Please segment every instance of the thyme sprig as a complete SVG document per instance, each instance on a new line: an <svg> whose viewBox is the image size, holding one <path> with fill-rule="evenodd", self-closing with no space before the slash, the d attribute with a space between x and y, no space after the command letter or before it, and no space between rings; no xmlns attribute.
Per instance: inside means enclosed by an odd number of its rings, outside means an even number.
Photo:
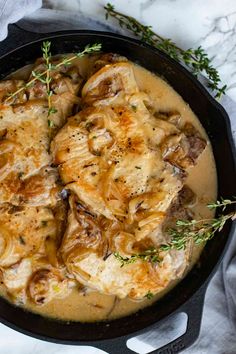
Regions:
<svg viewBox="0 0 236 354"><path fill-rule="evenodd" d="M164 251L168 251L173 249L180 250L184 250L187 246L190 240L191 240L197 245L204 243L213 238L217 232L222 230L226 222L231 219L233 220L236 215L235 213L230 213L226 215L222 215L217 218L202 220L192 220L188 221L182 220L178 220L176 223L176 228L172 228L167 231L171 237L171 241L168 243L160 246L160 250Z"/></svg>
<svg viewBox="0 0 236 354"><path fill-rule="evenodd" d="M125 27L144 42L166 53L173 59L186 65L197 78L201 72L203 74L209 79L208 86L215 94L215 98L219 99L226 92L227 86L225 85L221 86L221 80L218 71L213 67L207 54L201 46L195 49L191 48L184 50L179 47L170 39L164 38L153 31L151 26L146 26L141 23L131 16L129 16L115 10L115 8L112 4L108 3L104 8L106 12L105 16L107 20L110 16L117 20L120 26L121 27Z"/></svg>
<svg viewBox="0 0 236 354"><path fill-rule="evenodd" d="M52 80L52 78L50 75L52 68L53 70L53 65L50 61L51 57L51 51L50 53L51 43L48 41L44 42L43 41L42 49L41 47L43 54L43 58L45 59L45 63L47 70L45 80L47 90L48 106L48 116L50 116L52 114L57 112L56 108L52 106L51 99L53 92L50 87L50 84Z"/></svg>
<svg viewBox="0 0 236 354"><path fill-rule="evenodd" d="M149 300L151 300L154 296L154 294L149 290L145 296L143 296Z"/></svg>
<svg viewBox="0 0 236 354"><path fill-rule="evenodd" d="M234 197L233 196L233 200L220 198L221 199L215 202L217 203L210 203L206 206L211 210L213 210L220 207L221 209L222 207L222 211L224 211L228 205L235 204L236 204L236 198Z"/></svg>
<svg viewBox="0 0 236 354"><path fill-rule="evenodd" d="M216 233L221 231L228 220L236 220L236 212L231 212L225 215L221 215L217 218L206 219L196 220L176 220L176 228L171 228L167 230L168 233L171 238L170 241L165 244L162 244L158 249L153 247L144 251L140 254L134 254L129 257L122 257L117 251L114 255L117 260L121 262L121 267L128 264L136 262L139 259L153 263L161 262L161 252L169 251L174 249L179 250L185 250L190 241L197 245L203 244L214 237ZM215 203L211 203L206 206L212 210L218 208L222 208L223 212L227 206L235 204L236 200L225 199L221 198L220 200Z"/></svg>
<svg viewBox="0 0 236 354"><path fill-rule="evenodd" d="M134 254L129 257L125 257L121 256L119 252L114 252L113 254L117 260L121 263L121 267L123 267L125 265L134 263L139 259L143 261L154 263L158 263L161 262L161 257L160 259L159 253L157 249L153 247L150 248L138 254Z"/></svg>
<svg viewBox="0 0 236 354"><path fill-rule="evenodd" d="M52 114L57 112L56 108L52 106L51 98L53 94L50 85L52 79L51 75L52 71L59 69L62 66L66 66L70 65L73 60L80 58L87 54L91 54L91 53L101 51L101 43L96 43L92 45L86 45L83 51L74 54L73 56L64 58L56 64L51 63L51 58L52 56L50 51L51 49L51 42L45 41L41 46L43 57L45 61L46 70L42 72L38 72L32 71L33 78L27 83L14 92L10 93L4 102L7 102L16 96L27 88L33 85L36 81L40 81L46 86L46 90L48 103L48 117ZM53 127L53 121L48 119L48 123L49 127Z"/></svg>
<svg viewBox="0 0 236 354"><path fill-rule="evenodd" d="M38 72L32 71L32 76L42 83L46 86L46 90L48 105L48 117L52 114L56 113L57 112L56 108L52 106L52 103L51 98L53 94L53 92L51 89L50 84L52 80L51 73L52 69L53 70L54 66L51 62L51 54L50 50L51 46L51 42L47 41L46 41L42 44L41 48L45 62L46 70L44 75L42 75ZM48 125L50 128L54 126L54 124L52 120L48 118Z"/></svg>

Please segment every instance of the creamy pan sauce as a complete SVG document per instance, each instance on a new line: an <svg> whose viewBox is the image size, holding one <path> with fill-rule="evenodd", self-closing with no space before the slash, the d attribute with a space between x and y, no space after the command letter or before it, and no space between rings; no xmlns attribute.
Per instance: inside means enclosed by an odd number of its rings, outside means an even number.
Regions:
<svg viewBox="0 0 236 354"><path fill-rule="evenodd" d="M143 68L137 65L133 64L134 73L139 89L148 94L156 111L161 111L165 112L172 111L178 111L184 122L190 122L200 133L203 138L207 140L207 146L198 159L196 165L190 168L186 183L193 191L197 196L197 203L192 209L195 214L195 218L212 217L212 212L206 206L207 202L216 200L217 180L215 164L210 142L204 130L199 121L191 109L173 89L173 88L162 79ZM127 298L119 299L115 296L101 294L95 291L81 290L74 288L68 296L61 298L56 298L41 306L36 305L29 301L24 307L34 312L40 313L45 316L66 320L82 321L96 321L115 318L125 316L153 303L171 289L179 280L173 280L166 288L151 299L145 299L141 301L135 301ZM202 249L201 247L195 247L192 251L190 263L183 276L189 271L193 264L197 261ZM0 287L1 294L7 296L5 289Z"/></svg>

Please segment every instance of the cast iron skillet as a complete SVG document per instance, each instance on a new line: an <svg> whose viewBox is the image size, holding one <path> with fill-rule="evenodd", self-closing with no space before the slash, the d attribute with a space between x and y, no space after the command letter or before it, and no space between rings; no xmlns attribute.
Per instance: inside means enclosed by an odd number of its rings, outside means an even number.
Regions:
<svg viewBox="0 0 236 354"><path fill-rule="evenodd" d="M188 315L187 331L183 335L170 343L152 352L156 354L167 353L176 353L190 346L198 337L201 321L205 291L225 252L233 235L233 227L229 222L222 232L207 244L198 263L186 277L171 291L158 302L147 308L132 315L117 320L95 323L62 322L45 318L16 307L0 297L0 318L1 322L20 332L43 340L66 344L89 345L102 349L112 354L129 354L134 352L126 347L127 340L152 328L153 323L160 323L173 313L184 312ZM48 34L33 34L29 32L23 32L16 26L12 26L8 39L1 43L0 52L0 79L19 68L41 56L41 39L46 38L52 42L52 50L54 54L78 51L88 44L100 42L104 52L115 52L125 56L152 71L163 76L191 107L197 115L211 140L217 167L218 179L218 195L225 198L236 195L236 181L235 155L229 119L225 111L208 93L204 88L187 70L164 54L136 40L110 33L90 31L67 31Z"/></svg>

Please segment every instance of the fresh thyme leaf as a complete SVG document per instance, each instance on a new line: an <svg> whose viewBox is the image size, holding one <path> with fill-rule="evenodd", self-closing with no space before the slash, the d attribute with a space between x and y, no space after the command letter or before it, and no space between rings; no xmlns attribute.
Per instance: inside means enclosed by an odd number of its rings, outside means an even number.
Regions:
<svg viewBox="0 0 236 354"><path fill-rule="evenodd" d="M175 228L171 228L167 230L170 237L170 241L165 244L161 244L158 248L153 247L145 250L139 254L134 254L129 257L123 257L117 252L114 253L114 255L121 263L121 267L127 264L134 263L139 259L153 263L159 262L163 261L160 255L161 252L167 252L173 250L185 250L187 246L191 240L197 245L204 243L211 239L215 236L216 232L220 232L223 228L227 221L236 219L236 212L231 212L225 215L221 215L217 218L196 220L177 220ZM226 205L231 205L236 203L236 200L232 200L226 199L221 198L219 202L207 204L210 209L221 208L225 211Z"/></svg>
<svg viewBox="0 0 236 354"><path fill-rule="evenodd" d="M51 114L53 114L57 112L57 109L56 108L51 106L48 110L48 116Z"/></svg>
<svg viewBox="0 0 236 354"><path fill-rule="evenodd" d="M120 12L116 11L114 6L109 3L104 7L105 11L105 16L107 20L110 16L117 20L120 26L121 27L125 27L144 42L166 53L173 59L186 65L192 72L196 77L201 73L207 77L209 81L208 87L215 92L215 98L219 99L225 93L227 86L225 85L221 86L221 80L218 71L212 66L211 62L203 48L199 46L199 47L195 49L191 48L184 50L178 47L171 39L167 39L162 37L153 31L151 26L146 26L141 23L131 16L126 15Z"/></svg>
<svg viewBox="0 0 236 354"><path fill-rule="evenodd" d="M133 263L140 259L140 260L145 261L147 261L151 263L157 263L161 262L161 258L159 257L159 253L157 249L153 247L147 249L141 253L138 254L134 254L129 257L123 257L118 253L120 252L114 252L113 254L118 261L120 261L122 267L125 265Z"/></svg>
<svg viewBox="0 0 236 354"><path fill-rule="evenodd" d="M90 46L91 45L86 45L86 46L83 51L76 54L76 56L80 58L81 57L87 54L90 54L94 52L99 52L101 49L101 44L99 43L95 43L94 45Z"/></svg>
<svg viewBox="0 0 236 354"><path fill-rule="evenodd" d="M18 178L20 179L24 174L24 172L20 171L18 174Z"/></svg>
<svg viewBox="0 0 236 354"><path fill-rule="evenodd" d="M217 200L216 203L210 203L206 206L211 210L213 210L219 207L222 207L223 212L226 209L227 205L235 204L236 202L236 200L225 199L221 198L218 202ZM236 199L235 197L232 198Z"/></svg>
<svg viewBox="0 0 236 354"><path fill-rule="evenodd" d="M56 113L57 111L52 105L51 98L53 93L50 87L50 84L52 80L51 73L52 69L52 65L50 61L51 59L51 54L50 50L51 46L51 42L47 41L43 42L43 43L41 48L43 53L43 57L45 61L45 64L47 69L44 77L43 78L41 77L37 78L42 82L44 82L46 86L46 90L48 103L48 117L52 114ZM51 127L51 124L48 124L49 127ZM49 120L48 120L48 122L53 122Z"/></svg>
<svg viewBox="0 0 236 354"><path fill-rule="evenodd" d="M42 227L46 227L48 225L48 221L46 220L42 220L41 223Z"/></svg>
<svg viewBox="0 0 236 354"><path fill-rule="evenodd" d="M147 294L146 293L145 297L150 300L151 299L154 297L154 294L149 290Z"/></svg>
<svg viewBox="0 0 236 354"><path fill-rule="evenodd" d="M181 250L185 250L190 240L193 240L194 243L198 245L204 243L213 238L217 231L221 231L227 221L231 219L233 220L235 216L235 213L230 213L226 215L222 215L217 218L202 220L189 220L191 221L177 220L175 228L171 228L167 231L171 237L171 241L167 244L161 245L160 249L163 251L167 251L173 249Z"/></svg>
<svg viewBox="0 0 236 354"><path fill-rule="evenodd" d="M42 74L34 71L32 71L32 76L37 80L44 84L46 84L46 80L44 76L40 75Z"/></svg>
<svg viewBox="0 0 236 354"><path fill-rule="evenodd" d="M87 54L90 54L94 52L99 52L102 47L100 43L96 43L92 45L86 45L83 51L75 53L72 57L67 58L63 58L59 63L55 65L50 62L51 58L51 51L50 53L51 45L50 41L44 41L41 48L43 53L43 57L45 61L46 70L40 73L33 71L32 72L33 79L20 88L14 92L10 93L4 102L7 102L16 96L27 88L33 85L34 82L38 80L39 81L46 85L46 89L48 101L48 116L51 114L56 113L56 109L51 105L51 97L53 93L50 88L50 84L52 80L50 73L54 70L58 69L62 66L66 66L71 64L71 62L77 58L80 58Z"/></svg>
<svg viewBox="0 0 236 354"><path fill-rule="evenodd" d="M86 45L86 46L83 51L75 53L72 57L64 57L61 62L56 65L55 65L54 69L56 69L60 67L61 66L66 66L71 65L71 62L77 58L80 58L86 55L86 54L90 54L92 53L101 51L102 46L100 43L96 43L92 45Z"/></svg>
<svg viewBox="0 0 236 354"><path fill-rule="evenodd" d="M48 127L50 128L54 127L54 122L50 119L48 119Z"/></svg>
<svg viewBox="0 0 236 354"><path fill-rule="evenodd" d="M122 257L118 252L114 252L113 254L117 260L121 263L121 267L122 267L126 264L134 263L137 260L131 257L130 258L128 257Z"/></svg>
<svg viewBox="0 0 236 354"><path fill-rule="evenodd" d="M20 244L25 245L26 244L23 236L21 236L20 234L19 239Z"/></svg>

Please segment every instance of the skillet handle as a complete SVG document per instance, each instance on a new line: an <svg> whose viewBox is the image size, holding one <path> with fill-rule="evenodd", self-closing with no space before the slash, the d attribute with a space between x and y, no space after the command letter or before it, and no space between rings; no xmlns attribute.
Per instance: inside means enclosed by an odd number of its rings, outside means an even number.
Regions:
<svg viewBox="0 0 236 354"><path fill-rule="evenodd" d="M173 354L178 353L192 345L195 342L199 335L201 324L202 315L205 295L206 287L202 287L196 294L179 309L174 314L182 312L187 314L188 318L186 332L182 335L169 343L153 351L147 354ZM132 338L134 336L125 336L119 338L102 342L97 342L93 345L99 349L100 349L105 351L110 354L134 354L135 352L127 347L126 343L128 339Z"/></svg>
<svg viewBox="0 0 236 354"><path fill-rule="evenodd" d="M187 348L191 346L198 338L201 326L202 314L204 305L204 301L206 290L206 288L204 287L186 303L182 306L179 312L185 312L188 316L186 332L182 335L171 342L151 352L150 354L164 354L166 353L171 354L178 353Z"/></svg>

